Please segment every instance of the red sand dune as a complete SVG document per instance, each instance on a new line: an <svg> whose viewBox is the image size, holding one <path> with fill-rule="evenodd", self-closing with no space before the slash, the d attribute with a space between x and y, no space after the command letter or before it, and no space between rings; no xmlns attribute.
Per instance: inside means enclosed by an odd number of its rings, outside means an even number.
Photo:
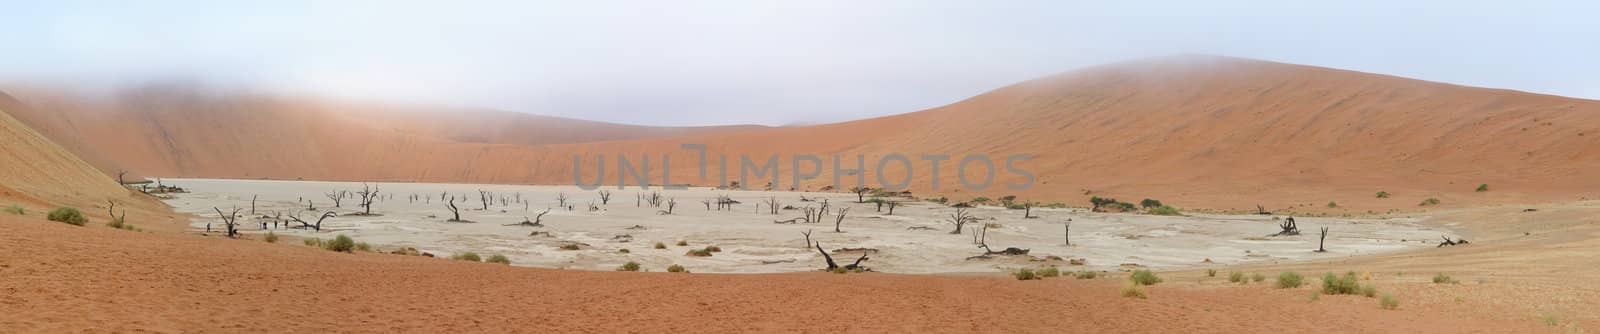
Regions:
<svg viewBox="0 0 1600 334"><path fill-rule="evenodd" d="M1190 208L1253 209L1258 202L1269 208L1355 212L1413 209L1425 198L1439 198L1448 206L1531 201L1565 201L1600 195L1600 142L1600 102L1504 90L1467 87L1341 70L1222 57L1182 56L1098 66L1003 87L947 106L912 113L833 124L787 128L729 128L661 131L662 135L697 134L670 137L576 143L594 138L541 139L549 129L517 133L523 125L494 127L496 117L421 112L379 121L354 116L380 108L345 107L296 99L191 95L154 91L108 104L82 103L55 95L23 96L37 114L18 116L54 138L81 138L93 152L141 173L157 176L572 184L573 156L584 156L586 180L596 155L608 156L607 183L616 183L615 156L625 154L637 164L642 153L652 155L652 178L661 178L660 155L672 154L672 183L717 184L714 164L710 180L698 179L698 154L678 148L683 143L705 143L713 153L730 155L729 180L739 180L737 155L746 153L759 161L777 153L781 174L777 188L790 188L792 154L814 154L824 158L822 176L799 187L813 190L832 183L832 155L865 155L868 184L875 184L878 160L890 153L906 154L914 166L911 190L922 196L963 198L1012 194L1038 201L1083 204L1091 194L1133 200L1149 197ZM1000 177L985 191L958 190L955 161L975 152L993 157ZM1038 177L1032 189L1012 191L1001 185L1022 180L1004 169L1004 156L1029 153L1034 159L1016 164ZM949 154L954 159L941 164L940 190L931 190L931 164L921 154ZM903 167L892 161L885 170L889 180L899 180ZM1473 192L1480 183L1491 184L1491 192ZM1391 199L1374 199L1376 191L1389 191Z"/></svg>

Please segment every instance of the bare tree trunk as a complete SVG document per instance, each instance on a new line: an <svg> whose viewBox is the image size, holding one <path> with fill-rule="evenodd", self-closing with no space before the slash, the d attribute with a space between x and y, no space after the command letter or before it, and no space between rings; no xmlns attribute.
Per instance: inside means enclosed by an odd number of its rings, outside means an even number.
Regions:
<svg viewBox="0 0 1600 334"><path fill-rule="evenodd" d="M801 233L805 236L806 242L806 247L804 248L809 248L811 247L813 243L812 244L810 237L812 232L813 231L809 229L806 231Z"/></svg>
<svg viewBox="0 0 1600 334"><path fill-rule="evenodd" d="M1070 239L1070 229L1071 221L1069 218L1069 221L1065 224L1064 225L1064 239L1065 243L1067 246L1071 246Z"/></svg>
<svg viewBox="0 0 1600 334"><path fill-rule="evenodd" d="M1321 235L1319 239L1319 248L1314 252L1326 252L1324 246L1326 238L1328 234L1329 228L1327 227L1323 227L1319 230L1321 230Z"/></svg>
<svg viewBox="0 0 1600 334"><path fill-rule="evenodd" d="M848 207L843 207L845 208L840 208L836 217L835 232L838 233L842 233L841 226L842 222L846 217L847 213L849 209Z"/></svg>

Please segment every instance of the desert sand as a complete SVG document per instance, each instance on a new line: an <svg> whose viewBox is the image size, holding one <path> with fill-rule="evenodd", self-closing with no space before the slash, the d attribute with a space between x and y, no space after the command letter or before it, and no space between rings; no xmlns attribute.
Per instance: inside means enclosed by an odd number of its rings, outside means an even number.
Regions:
<svg viewBox="0 0 1600 334"><path fill-rule="evenodd" d="M381 122L361 118L389 107L352 108L301 98L188 95L156 90L106 103L43 90L9 89L0 98L0 207L23 206L25 214L0 213L0 328L16 332L1191 332L1583 332L1599 321L1600 290L1582 282L1599 275L1600 225L1594 137L1600 102L1436 83L1324 68L1217 57L1181 57L1106 65L1020 83L936 109L866 120L795 128L731 127L665 128L628 138L627 126L528 118L449 120L425 110ZM1027 191L912 188L917 198L1017 195L1023 200L1068 203L1068 209L1037 209L1038 219L993 206L969 209L989 227L990 246L1030 248L1030 255L981 259L970 234L950 235L942 218L956 209L921 201L904 204L890 216L843 193L819 191L828 174L788 191L709 190L685 159L673 159L673 177L697 186L662 193L679 201L671 216L632 203L635 190L621 190L599 211L586 210L597 195L571 187L570 156L681 153L682 143L705 143L713 154L1030 153L1038 184ZM349 198L322 231L273 230L287 238L270 244L253 225L265 211L294 212L309 198L320 211L330 210L322 192L360 188L350 180L376 182L391 196L373 205L378 216L357 216ZM758 214L754 205L770 195L799 208L801 195L851 209L838 234L829 216L817 224L773 224L800 213ZM804 248L804 229L827 248L875 247L864 273L823 273L818 253ZM1086 212L1087 197L1158 198L1185 210L1183 216ZM1399 302L1395 310L1380 308L1377 297L1317 295L1320 273L1347 271ZM441 257L331 252L293 239L344 234L386 250L413 246ZM195 190L162 198L119 186L109 173L125 169ZM245 218L244 236L233 240L204 230L219 219L210 207L245 208L257 194L257 214ZM1048 267L1104 273L1097 279L1014 280L1011 269ZM569 124L576 131L547 135L478 129L495 121ZM477 223L447 223L437 198L411 204L410 193L467 197L462 216ZM1306 286L1278 290L1272 281L1229 283L1231 272L1273 277L1286 270L1307 275ZM1121 296L1134 268L1154 268L1165 282L1146 288L1147 299ZM471 210L477 189L524 196L529 205ZM1240 214L1260 203L1280 217L1296 216L1305 235L1267 238L1278 229L1272 216ZM556 193L568 193L575 210L551 210L541 228L506 226L553 205ZM84 227L44 221L44 212L61 205L81 208L91 222ZM513 266L443 259L467 251L511 256ZM707 211L699 201L724 194L743 202L729 212ZM137 230L109 228L112 202ZM1318 227L1331 227L1327 253L1312 253ZM724 251L702 259L683 255L688 249L713 245ZM1434 247L1440 235L1471 239L1470 245ZM647 272L611 271L624 261L638 261ZM1060 240L1066 220L1073 222L1072 246ZM668 264L682 264L695 273L662 273ZM914 166L914 185L930 181ZM1441 205L1417 206L1425 198L1441 199ZM268 181L260 178L346 181Z"/></svg>
<svg viewBox="0 0 1600 334"><path fill-rule="evenodd" d="M670 137L596 141L566 140L529 145L527 140L482 141L453 130L468 122L377 122L348 111L311 99L191 94L157 88L98 105L65 93L14 93L33 107L17 117L51 137L78 139L99 150L82 155L107 157L133 170L170 177L442 182L509 184L573 184L571 157L674 155L673 179L708 187L717 181L697 179L696 161L679 144L704 143L711 155L780 157L780 173L790 175L792 154L866 156L868 169L888 153L1004 156L1029 153L1034 159L1021 164L1038 176L1036 186L1020 193L997 186L981 190L931 189L930 163L915 161L911 189L920 197L1018 196L1044 202L1083 203L1091 196L1154 198L1185 207L1252 211L1258 203L1274 211L1326 212L1337 215L1398 210L1416 211L1423 200L1436 197L1445 208L1499 203L1558 202L1600 198L1600 142L1591 134L1600 131L1600 102L1504 90L1469 87L1327 68L1212 56L1175 56L1091 67L1010 85L938 108L885 117L813 126L712 132ZM816 190L831 182L832 172L827 171L798 188ZM955 185L954 160L944 162L941 184ZM1478 194L1472 190L1486 182L1496 191ZM898 166L885 170L892 180L903 174ZM1020 181L1002 172L996 184ZM1394 196L1380 201L1372 195L1385 190ZM519 127L559 122L529 121ZM483 128L484 133L505 133L497 128Z"/></svg>

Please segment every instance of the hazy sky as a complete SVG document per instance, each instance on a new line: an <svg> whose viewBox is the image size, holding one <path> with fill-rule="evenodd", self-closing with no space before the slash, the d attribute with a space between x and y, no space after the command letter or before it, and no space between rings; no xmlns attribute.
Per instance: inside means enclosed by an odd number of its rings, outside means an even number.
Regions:
<svg viewBox="0 0 1600 334"><path fill-rule="evenodd" d="M102 88L155 79L194 79L217 85L269 91L499 109L637 124L696 124L824 122L908 112L950 103L1006 84L1099 63L1181 53L1206 53L1352 69L1455 83L1600 99L1600 5L1595 1L1318 1L739 1L276 1L247 5L226 1L6 1L0 14L0 81L49 80Z"/></svg>

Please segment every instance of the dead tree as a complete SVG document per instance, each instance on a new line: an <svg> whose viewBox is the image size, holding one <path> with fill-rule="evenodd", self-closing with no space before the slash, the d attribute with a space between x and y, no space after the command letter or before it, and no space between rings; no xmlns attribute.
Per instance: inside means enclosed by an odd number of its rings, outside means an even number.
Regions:
<svg viewBox="0 0 1600 334"><path fill-rule="evenodd" d="M711 202L713 202L709 199L707 199L702 201L707 211L710 211L711 209Z"/></svg>
<svg viewBox="0 0 1600 334"><path fill-rule="evenodd" d="M976 217L971 216L967 213L966 208L956 208L956 212L950 215L950 224L954 225L955 229L949 234L963 234L963 227L968 223L976 221Z"/></svg>
<svg viewBox="0 0 1600 334"><path fill-rule="evenodd" d="M1071 246L1070 239L1070 230L1071 220L1070 217L1064 225L1064 241L1066 246Z"/></svg>
<svg viewBox="0 0 1600 334"><path fill-rule="evenodd" d="M1326 252L1324 246L1326 238L1328 234L1329 228L1327 227L1321 227L1320 232L1321 230L1321 235L1319 239L1319 248L1314 252Z"/></svg>
<svg viewBox="0 0 1600 334"><path fill-rule="evenodd" d="M368 216L372 216L371 207L374 199L378 198L380 192L377 186L375 185L369 187L367 184L363 183L363 190L357 193L360 205L364 210L361 215Z"/></svg>
<svg viewBox="0 0 1600 334"><path fill-rule="evenodd" d="M856 186L858 187L853 187L849 189L850 192L855 193L858 197L858 203L864 203L864 196L868 193L872 191L872 189L868 187L860 186Z"/></svg>
<svg viewBox="0 0 1600 334"><path fill-rule="evenodd" d="M598 191L599 196L602 202L602 206L608 204L610 198L612 193L610 191L601 189L603 190Z"/></svg>
<svg viewBox="0 0 1600 334"><path fill-rule="evenodd" d="M564 193L558 193L557 197L556 195L556 199L558 202L558 206L561 207L567 207L566 202L568 198Z"/></svg>
<svg viewBox="0 0 1600 334"><path fill-rule="evenodd" d="M489 192L479 189L478 191L480 196L480 201L482 205L482 210L488 211L489 199Z"/></svg>
<svg viewBox="0 0 1600 334"><path fill-rule="evenodd" d="M117 178L120 186L121 185L127 185L127 182L125 180L125 175L129 172L126 170L119 170L117 173Z"/></svg>
<svg viewBox="0 0 1600 334"><path fill-rule="evenodd" d="M307 210L310 211L315 211L316 209L314 205L314 201L308 199L306 200L307 206Z"/></svg>
<svg viewBox="0 0 1600 334"><path fill-rule="evenodd" d="M826 271L833 271L840 267L835 262L831 256L821 247L820 248L820 242L816 244L816 248L824 257L827 263ZM854 263L843 267L846 270L866 269L860 266L860 264L868 259L867 255L868 251L863 251L861 257L857 259Z"/></svg>
<svg viewBox="0 0 1600 334"><path fill-rule="evenodd" d="M237 215L240 210L238 208L234 208L231 214L226 214L219 210L221 209L214 206L214 209L219 215L222 218L226 228L226 236L229 238L238 238L237 223Z"/></svg>
<svg viewBox="0 0 1600 334"><path fill-rule="evenodd" d="M256 214L256 204L258 195L253 195L252 197L250 213L252 216Z"/></svg>
<svg viewBox="0 0 1600 334"><path fill-rule="evenodd" d="M1009 256L1026 255L1030 252L1030 249L1024 249L1013 247L1009 247L1001 251L994 251L985 244L978 247L985 249L985 255L1007 255Z"/></svg>
<svg viewBox="0 0 1600 334"><path fill-rule="evenodd" d="M807 231L801 233L804 235L806 243L806 247L803 248L808 248L813 244L811 241L810 237L812 233L812 230L808 229Z"/></svg>
<svg viewBox="0 0 1600 334"><path fill-rule="evenodd" d="M1039 218L1031 215L1031 209L1035 204L1035 202L1028 201L1024 201L1022 204L1024 208L1024 218L1028 219Z"/></svg>
<svg viewBox="0 0 1600 334"><path fill-rule="evenodd" d="M446 222L467 222L460 218L459 209L454 203L456 198L452 196L447 203L447 207L451 212L454 217Z"/></svg>
<svg viewBox="0 0 1600 334"><path fill-rule="evenodd" d="M108 215L109 215L114 218L115 216L114 207L115 209L115 202L112 200L108 199Z"/></svg>
<svg viewBox="0 0 1600 334"><path fill-rule="evenodd" d="M1294 217L1287 217L1282 224L1281 222L1280 225L1281 232L1269 236L1288 236L1299 235L1299 231L1296 224Z"/></svg>
<svg viewBox="0 0 1600 334"><path fill-rule="evenodd" d="M658 210L657 215L669 215L673 214L673 210L676 204L675 198L671 199L668 199L666 203L668 208L665 210Z"/></svg>
<svg viewBox="0 0 1600 334"><path fill-rule="evenodd" d="M659 192L653 192L648 196L644 198L648 204L649 204L653 207L658 207L662 204L665 199Z"/></svg>
<svg viewBox="0 0 1600 334"><path fill-rule="evenodd" d="M1262 205L1258 204L1257 207L1258 209L1257 214L1260 215L1271 215L1272 213L1268 211L1266 211Z"/></svg>
<svg viewBox="0 0 1600 334"><path fill-rule="evenodd" d="M325 219L336 216L338 214L332 211L328 211L321 215L314 224L306 222L298 217L298 212L291 212L290 219L301 224L301 228L310 228L316 231L320 231L321 224Z"/></svg>
<svg viewBox="0 0 1600 334"><path fill-rule="evenodd" d="M504 226L522 226L539 227L543 227L542 221L542 217L550 212L550 209L546 209L546 210L534 216L533 220L529 220L525 215L525 219L523 222L512 224L507 224Z"/></svg>
<svg viewBox="0 0 1600 334"><path fill-rule="evenodd" d="M1440 237L1444 240L1435 248L1447 246L1463 245L1470 244L1466 239L1462 239L1452 240L1448 237L1443 235Z"/></svg>
<svg viewBox="0 0 1600 334"><path fill-rule="evenodd" d="M762 202L769 207L771 214L776 215L778 214L781 203L777 200L775 196L772 196Z"/></svg>
<svg viewBox="0 0 1600 334"><path fill-rule="evenodd" d="M326 198L327 197L335 203L335 207L338 208L342 207L342 201L346 196L347 191L342 190L338 190L340 191L330 192L325 194Z"/></svg>
<svg viewBox="0 0 1600 334"><path fill-rule="evenodd" d="M835 230L836 233L842 233L841 226L843 221L846 217L849 207L840 208L836 217Z"/></svg>
<svg viewBox="0 0 1600 334"><path fill-rule="evenodd" d="M888 207L888 211L887 215L892 215L894 214L894 210L898 202L896 201L887 201Z"/></svg>

